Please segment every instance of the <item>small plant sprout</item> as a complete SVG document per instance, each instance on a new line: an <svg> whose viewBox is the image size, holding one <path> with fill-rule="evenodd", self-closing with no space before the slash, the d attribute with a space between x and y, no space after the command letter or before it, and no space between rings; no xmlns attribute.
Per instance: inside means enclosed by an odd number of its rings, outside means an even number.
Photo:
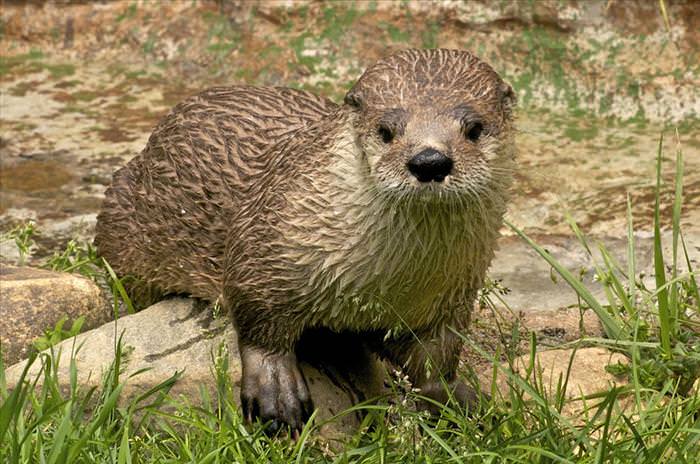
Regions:
<svg viewBox="0 0 700 464"><path fill-rule="evenodd" d="M27 257L31 256L32 249L35 245L34 236L37 232L35 222L31 220L18 225L5 234L5 239L13 240L18 250L19 254L18 263L20 266L26 264Z"/></svg>

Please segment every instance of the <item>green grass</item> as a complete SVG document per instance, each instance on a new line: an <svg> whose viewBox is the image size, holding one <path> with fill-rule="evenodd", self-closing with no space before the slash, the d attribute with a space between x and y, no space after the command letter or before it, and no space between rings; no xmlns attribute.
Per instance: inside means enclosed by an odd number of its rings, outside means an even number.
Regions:
<svg viewBox="0 0 700 464"><path fill-rule="evenodd" d="M629 391L614 389L595 398L589 398L585 422L579 425L562 414L563 389L549 396L538 382L527 382L508 372L512 385L509 397L488 402L471 417L456 406L445 407L440 418L433 419L408 407L414 397L409 393L406 401L360 407L367 413L359 431L341 442L330 442L320 438L317 425L309 424L296 442L284 437L268 438L259 426L246 426L234 402L231 383L225 374L225 355L213 363L218 378L213 396L203 388L199 407L171 397L168 391L178 376L173 377L133 400L121 405L118 400L125 385L132 380L117 375L123 354L117 349L117 356L99 388L84 390L78 389L76 364L71 362L69 387L64 393L56 379L57 368L52 355L42 355L37 361L44 367L39 388L35 386L36 379L26 378L21 387L9 392L1 385L3 404L0 408L0 451L6 462L89 463L209 462L274 463L314 462L356 463L443 462L658 462L662 457L671 462L692 462L699 450L698 397L682 397L672 390L659 391L642 390L639 408L622 412L617 401Z"/></svg>
<svg viewBox="0 0 700 464"><path fill-rule="evenodd" d="M54 326L54 327L45 331L44 335L34 340L32 344L36 350L41 351L48 349L62 341L75 336L80 333L85 320L85 316L81 316L73 320L69 329L63 329L68 319L65 315Z"/></svg>
<svg viewBox="0 0 700 464"><path fill-rule="evenodd" d="M18 251L19 257L18 262L19 266L25 264L27 257L31 255L31 251L35 244L33 237L37 232L35 223L33 221L29 221L18 225L0 236L0 240L13 240Z"/></svg>
<svg viewBox="0 0 700 464"><path fill-rule="evenodd" d="M670 261L663 253L660 210L661 170L663 142L660 138L657 155L657 182L654 215L654 247L653 252L655 289L648 289L638 274L635 264L635 239L632 221L632 206L628 198L627 210L628 232L627 266L622 266L602 244L598 244L599 259L596 265L596 277L604 286L607 301L598 301L588 289L570 272L558 263L549 253L512 225L513 230L531 245L577 293L586 307L592 309L603 323L608 339L595 341L620 351L630 359L629 375L643 387L663 389L668 383L682 395L688 394L692 386L700 377L700 299L697 282L680 229L682 198L683 158L680 149L676 156L673 211L671 236L672 242L672 255ZM588 240L569 216L569 223L590 258L596 259Z"/></svg>
<svg viewBox="0 0 700 464"><path fill-rule="evenodd" d="M29 53L20 55L0 57L0 76L4 76L10 72L13 68L28 64L35 64L39 60L43 59L44 55L39 49L32 49Z"/></svg>
<svg viewBox="0 0 700 464"><path fill-rule="evenodd" d="M44 67L50 74L52 78L56 79L60 79L65 77L72 76L76 71L75 65L66 63L64 64L45 64Z"/></svg>
<svg viewBox="0 0 700 464"><path fill-rule="evenodd" d="M29 360L43 367L39 376L23 375L18 387L9 391L5 378L5 367L0 363L0 462L93 463L296 463L319 462L346 463L632 463L695 463L700 455L700 399L697 386L700 362L700 337L697 330L700 313L700 296L680 227L683 165L680 151L677 155L671 255L663 255L658 202L656 206L654 254L657 290L644 286L634 260L635 242L631 205L628 199L628 260L622 265L603 246L592 244L573 221L569 221L584 250L597 260L596 272L607 298L600 302L581 281L521 231L514 229L579 295L582 307L594 310L604 324L607 338L581 340L572 346L602 345L625 355L630 363L610 366L611 370L628 377L629 383L585 398L583 413L574 417L566 412L568 373L560 378L553 391L546 387L536 364L534 334L531 340L531 354L526 372L518 376L510 369L515 353L504 347L509 363L494 362L494 374L505 376L510 387L500 392L493 383L491 399L483 398L479 407L469 412L452 403L443 408L440 417L431 417L412 408L418 398L409 387L396 381L393 395L378 402L370 402L354 407L366 413L358 432L337 441L321 438L320 423L309 422L297 440L266 436L261 426L245 424L235 403L234 387L227 375L228 355L222 350L212 356L213 383L209 388L202 386L199 398L177 398L168 394L178 374L134 399L119 401L127 383L137 381L138 373L126 379L122 373L124 354L118 340L115 345L116 356L98 388L79 388L76 362L70 361L68 381L58 382L57 353L43 353ZM74 247L50 260L57 268L92 271L91 251ZM491 355L462 334L467 344L487 358L499 359L501 352ZM496 287L482 298L487 304L504 293ZM517 345L518 329L512 331L510 346ZM660 143L658 168L661 172L662 147ZM475 382L472 372L463 373L468 380Z"/></svg>
<svg viewBox="0 0 700 464"><path fill-rule="evenodd" d="M74 240L70 240L62 252L57 252L44 263L44 267L54 271L78 273L92 280L109 288L114 296L115 315L120 313L120 305L121 303L129 314L135 313L135 309L122 283L125 277L119 278L104 258L99 257L93 245L89 243L79 243Z"/></svg>

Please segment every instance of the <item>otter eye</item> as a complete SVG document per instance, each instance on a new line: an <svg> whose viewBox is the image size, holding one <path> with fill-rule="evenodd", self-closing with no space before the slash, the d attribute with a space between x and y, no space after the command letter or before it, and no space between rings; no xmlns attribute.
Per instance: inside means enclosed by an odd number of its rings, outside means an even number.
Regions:
<svg viewBox="0 0 700 464"><path fill-rule="evenodd" d="M378 134L381 138L383 142L388 144L392 142L394 138L394 134L392 130L385 126L379 126L378 130Z"/></svg>
<svg viewBox="0 0 700 464"><path fill-rule="evenodd" d="M479 139L483 131L483 124L479 122L478 122L471 124L467 131L467 137L470 141L475 142Z"/></svg>

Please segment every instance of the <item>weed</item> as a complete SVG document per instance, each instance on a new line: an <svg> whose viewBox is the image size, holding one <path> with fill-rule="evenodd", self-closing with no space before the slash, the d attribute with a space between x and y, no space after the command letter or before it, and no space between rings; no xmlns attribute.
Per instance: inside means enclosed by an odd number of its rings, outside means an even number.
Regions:
<svg viewBox="0 0 700 464"><path fill-rule="evenodd" d="M563 135L568 138L576 142L580 142L585 140L589 140L594 139L598 135L599 129L597 125L590 125L586 127L581 127L581 124L575 125L573 124L568 126L564 130Z"/></svg>
<svg viewBox="0 0 700 464"><path fill-rule="evenodd" d="M83 91L79 91L72 94L72 96L76 99L80 101L88 102L94 100L100 96L97 92L84 90Z"/></svg>
<svg viewBox="0 0 700 464"><path fill-rule="evenodd" d="M25 223L17 225L3 236L3 240L13 240L19 252L19 256L18 265L24 265L27 257L31 255L31 251L35 244L33 237L37 233L35 224L32 220Z"/></svg>
<svg viewBox="0 0 700 464"><path fill-rule="evenodd" d="M332 6L326 7L323 11L323 22L327 25L321 32L320 37L330 41L333 43L339 43L342 38L358 16L358 13L353 4L349 7L340 9Z"/></svg>
<svg viewBox="0 0 700 464"><path fill-rule="evenodd" d="M291 39L290 44L295 54L296 62L301 66L306 68L310 72L315 72L317 67L322 61L322 57L306 53L307 47L306 41L312 39L314 35L309 32L305 32Z"/></svg>
<svg viewBox="0 0 700 464"><path fill-rule="evenodd" d="M3 76L9 73L13 68L30 63L34 63L44 57L44 55L39 49L33 49L29 52L30 53L12 56L4 56L0 57L0 76Z"/></svg>
<svg viewBox="0 0 700 464"><path fill-rule="evenodd" d="M54 271L69 272L75 272L95 280L104 273L100 265L100 260L94 247L88 243L80 243L75 240L70 240L63 251L59 252L54 252L53 256L48 259L44 265L44 267Z"/></svg>
<svg viewBox="0 0 700 464"><path fill-rule="evenodd" d="M213 55L218 66L222 64L224 59L240 46L241 40L241 34L239 30L232 25L231 21L223 15L217 14L210 12L205 12L204 19L209 25L209 31L207 35L207 45L206 50Z"/></svg>
<svg viewBox="0 0 700 464"><path fill-rule="evenodd" d="M62 341L76 336L80 332L85 320L85 316L80 316L73 321L69 330L63 328L68 319L67 317L63 317L56 323L54 328L45 331L44 335L34 340L32 344L36 350L41 351L51 348Z"/></svg>
<svg viewBox="0 0 700 464"><path fill-rule="evenodd" d="M143 53L147 55L151 55L154 51L156 46L157 36L152 31L148 36L147 40L144 42L143 47Z"/></svg>
<svg viewBox="0 0 700 464"><path fill-rule="evenodd" d="M147 76L148 72L145 70L137 70L135 71L129 71L124 73L124 75L128 80L132 80Z"/></svg>
<svg viewBox="0 0 700 464"><path fill-rule="evenodd" d="M421 43L423 48L430 48L430 49L438 47L438 35L440 31L440 22L432 20L434 21L428 21L425 28L421 34Z"/></svg>
<svg viewBox="0 0 700 464"><path fill-rule="evenodd" d="M111 290L114 300L115 307L119 306L118 301L120 297L129 315L134 313L135 309L128 295L123 282L130 276L119 278L104 258L99 257L93 245L89 243L79 243L74 240L70 240L62 252L55 252L53 256L47 260L43 267L56 271L78 273L95 281L102 284ZM114 317L118 317L121 312L117 310Z"/></svg>
<svg viewBox="0 0 700 464"><path fill-rule="evenodd" d="M404 31L390 23L387 28L387 32L388 32L391 40L395 43L408 43L411 37L409 31Z"/></svg>

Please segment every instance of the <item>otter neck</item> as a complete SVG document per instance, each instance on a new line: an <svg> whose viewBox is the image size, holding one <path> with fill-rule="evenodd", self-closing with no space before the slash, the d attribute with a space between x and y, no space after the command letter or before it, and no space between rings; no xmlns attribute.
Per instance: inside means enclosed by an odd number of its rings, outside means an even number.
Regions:
<svg viewBox="0 0 700 464"><path fill-rule="evenodd" d="M385 328L407 325L413 328L432 324L437 320L447 320L456 308L470 303L483 282L484 274L493 256L493 248L504 207L500 204L485 204L488 200L455 202L418 200L380 192L368 173L351 130L345 130L331 148L331 160L316 177L309 197L303 199L291 214L298 218L305 211L313 211L313 216L301 223L309 226L295 234L294 244L308 253L300 259L309 264L308 287L299 293L308 295L321 323L340 329L376 327ZM319 288L324 297L319 299Z"/></svg>

